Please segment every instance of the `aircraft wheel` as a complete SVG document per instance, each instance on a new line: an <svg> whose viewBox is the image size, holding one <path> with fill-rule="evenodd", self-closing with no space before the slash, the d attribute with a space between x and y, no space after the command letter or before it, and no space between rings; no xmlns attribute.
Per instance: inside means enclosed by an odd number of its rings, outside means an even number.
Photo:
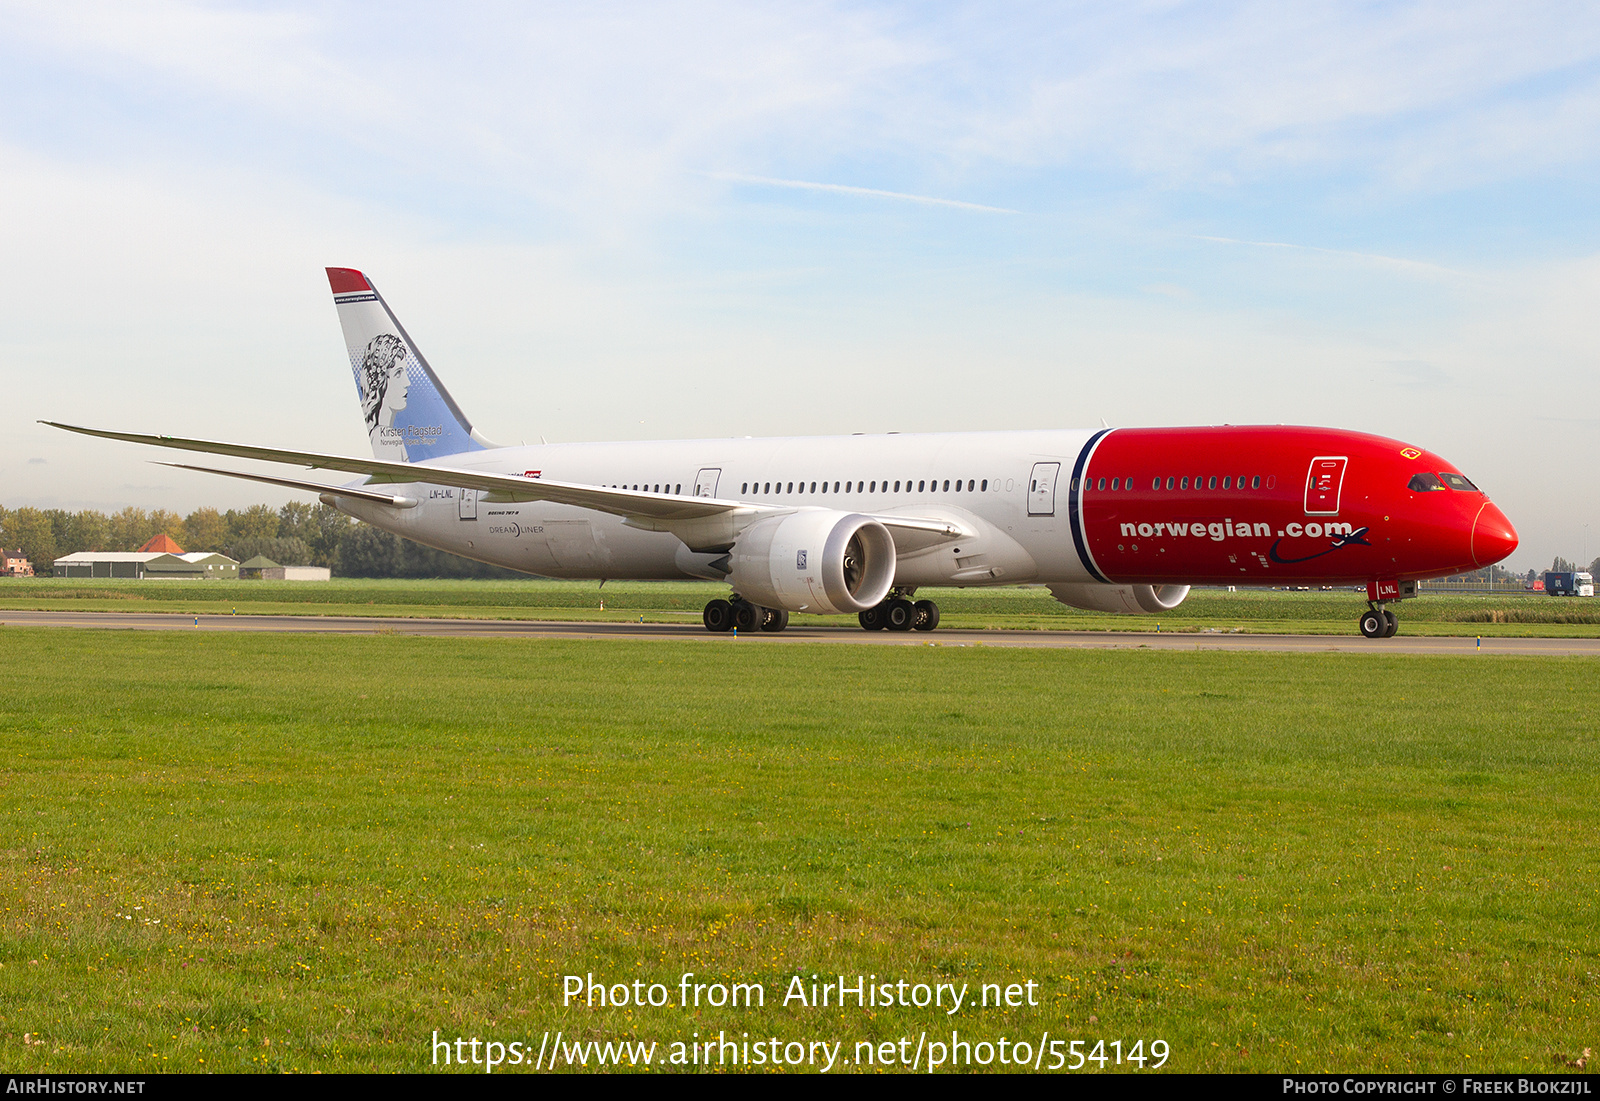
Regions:
<svg viewBox="0 0 1600 1101"><path fill-rule="evenodd" d="M881 630L887 627L886 616L886 605L882 603L859 613L858 620L862 628L869 631Z"/></svg>
<svg viewBox="0 0 1600 1101"><path fill-rule="evenodd" d="M1388 626L1387 620L1383 612L1377 609L1371 609L1362 615L1359 621L1360 633L1365 637L1372 639L1386 637L1385 633Z"/></svg>
<svg viewBox="0 0 1600 1101"><path fill-rule="evenodd" d="M765 609L765 617L760 629L766 632L782 632L788 625L789 613L785 610L777 609Z"/></svg>
<svg viewBox="0 0 1600 1101"><path fill-rule="evenodd" d="M720 633L728 631L733 625L733 608L730 602L719 598L706 603L703 613L703 623L707 630Z"/></svg>
<svg viewBox="0 0 1600 1101"><path fill-rule="evenodd" d="M732 604L733 626L739 630L747 633L758 629L764 624L767 610L742 599Z"/></svg>
<svg viewBox="0 0 1600 1101"><path fill-rule="evenodd" d="M914 628L920 631L932 631L938 626L940 615L937 604L928 600L921 600L914 604L915 615Z"/></svg>
<svg viewBox="0 0 1600 1101"><path fill-rule="evenodd" d="M885 626L892 631L908 631L913 628L917 615L914 605L909 601L897 598L889 601L884 607L885 619Z"/></svg>
<svg viewBox="0 0 1600 1101"><path fill-rule="evenodd" d="M1391 610L1385 609L1383 613L1386 623L1386 628L1383 637L1387 638L1393 637L1397 634L1399 627L1399 623L1397 614Z"/></svg>

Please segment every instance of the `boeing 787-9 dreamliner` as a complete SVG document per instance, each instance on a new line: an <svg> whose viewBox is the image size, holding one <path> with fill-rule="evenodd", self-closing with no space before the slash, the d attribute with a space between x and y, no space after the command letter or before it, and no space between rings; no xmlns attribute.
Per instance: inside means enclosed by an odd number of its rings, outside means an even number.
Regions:
<svg viewBox="0 0 1600 1101"><path fill-rule="evenodd" d="M936 604L913 598L919 587L1045 584L1057 600L1073 607L1134 615L1177 608L1194 584L1245 586L1365 585L1369 604L1358 624L1368 638L1392 637L1399 624L1390 604L1414 593L1416 581L1488 566L1512 553L1518 538L1506 516L1447 459L1401 441L1346 430L1282 426L1084 429L496 446L477 433L367 276L352 269L327 269L373 451L372 459L50 424L89 435L357 475L343 485L169 463L317 493L324 502L380 528L444 551L537 575L585 579L706 579L732 588L704 606L705 628L782 631L791 613L857 614L864 629L933 630L940 619Z"/></svg>

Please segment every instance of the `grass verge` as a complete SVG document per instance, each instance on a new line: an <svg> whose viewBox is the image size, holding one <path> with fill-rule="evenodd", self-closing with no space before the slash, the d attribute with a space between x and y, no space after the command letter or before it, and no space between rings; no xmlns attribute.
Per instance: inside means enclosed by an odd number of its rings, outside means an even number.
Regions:
<svg viewBox="0 0 1600 1101"><path fill-rule="evenodd" d="M238 614L417 617L697 623L706 600L726 593L726 586L707 583L571 582L530 579L525 581L384 581L339 578L331 582L170 582L46 580L0 581L0 609L162 612L193 615ZM968 629L1144 631L1234 631L1248 633L1351 634L1366 603L1362 593L1326 591L1304 592L1196 590L1175 612L1154 616L1122 616L1071 609L1055 601L1042 586L988 589L923 589L917 594L939 602L944 626ZM1406 634L1501 637L1600 637L1600 607L1585 601L1516 593L1501 596L1429 595L1398 606ZM795 625L854 625L854 616L795 616Z"/></svg>
<svg viewBox="0 0 1600 1101"><path fill-rule="evenodd" d="M970 1041L1057 1039L1170 1045L1169 1070L1553 1070L1596 1045L1600 767L1595 663L1581 659L1460 659L1367 655L796 646L88 632L12 629L1 678L0 1035L12 1072L183 1070L427 1070L433 1033L538 1045L546 1030L571 1040L685 1042L717 1034L858 1045L959 1031ZM792 978L814 976L1036 988L1037 1006L942 1009L783 1005ZM764 1008L563 1006L563 976L662 984L675 1003L686 971L702 984L762 983Z"/></svg>

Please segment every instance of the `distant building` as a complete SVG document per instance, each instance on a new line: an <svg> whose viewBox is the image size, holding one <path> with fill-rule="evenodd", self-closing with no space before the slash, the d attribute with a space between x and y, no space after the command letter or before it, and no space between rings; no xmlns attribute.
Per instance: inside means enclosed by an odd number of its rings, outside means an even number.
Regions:
<svg viewBox="0 0 1600 1101"><path fill-rule="evenodd" d="M331 579L331 571L325 567L301 566L284 566L274 562L262 555L258 555L239 565L239 576L244 579L326 581Z"/></svg>
<svg viewBox="0 0 1600 1101"><path fill-rule="evenodd" d="M238 579L238 562L224 555L207 552L172 553L141 551L137 552L79 552L56 559L53 566L55 576L77 578L113 578L155 580L165 579L186 580Z"/></svg>
<svg viewBox="0 0 1600 1101"><path fill-rule="evenodd" d="M264 556L259 554L239 564L239 575L241 579L261 579L263 569L279 569L278 564Z"/></svg>
<svg viewBox="0 0 1600 1101"><path fill-rule="evenodd" d="M13 550L7 549L0 549L0 576L13 577L34 577L33 567L21 548Z"/></svg>
<svg viewBox="0 0 1600 1101"><path fill-rule="evenodd" d="M261 574L263 580L314 581L327 581L331 579L331 570L326 567L300 566L274 566L262 569Z"/></svg>
<svg viewBox="0 0 1600 1101"><path fill-rule="evenodd" d="M53 569L56 577L195 580L234 579L239 578L239 563L225 555L209 552L187 552L169 536L164 533L152 537L137 552L79 552L54 560Z"/></svg>
<svg viewBox="0 0 1600 1101"><path fill-rule="evenodd" d="M199 570L203 567L204 573L199 575L204 579L238 579L239 563L224 554L208 552L189 552L175 556Z"/></svg>

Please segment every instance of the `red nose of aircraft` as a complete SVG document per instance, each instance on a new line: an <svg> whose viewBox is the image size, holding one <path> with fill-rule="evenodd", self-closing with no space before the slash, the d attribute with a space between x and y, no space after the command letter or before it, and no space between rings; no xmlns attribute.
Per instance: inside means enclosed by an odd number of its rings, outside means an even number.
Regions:
<svg viewBox="0 0 1600 1101"><path fill-rule="evenodd" d="M1492 503L1486 502L1479 511L1472 530L1471 550L1473 561L1480 566L1486 566L1504 559L1514 551L1520 541L1508 518Z"/></svg>

